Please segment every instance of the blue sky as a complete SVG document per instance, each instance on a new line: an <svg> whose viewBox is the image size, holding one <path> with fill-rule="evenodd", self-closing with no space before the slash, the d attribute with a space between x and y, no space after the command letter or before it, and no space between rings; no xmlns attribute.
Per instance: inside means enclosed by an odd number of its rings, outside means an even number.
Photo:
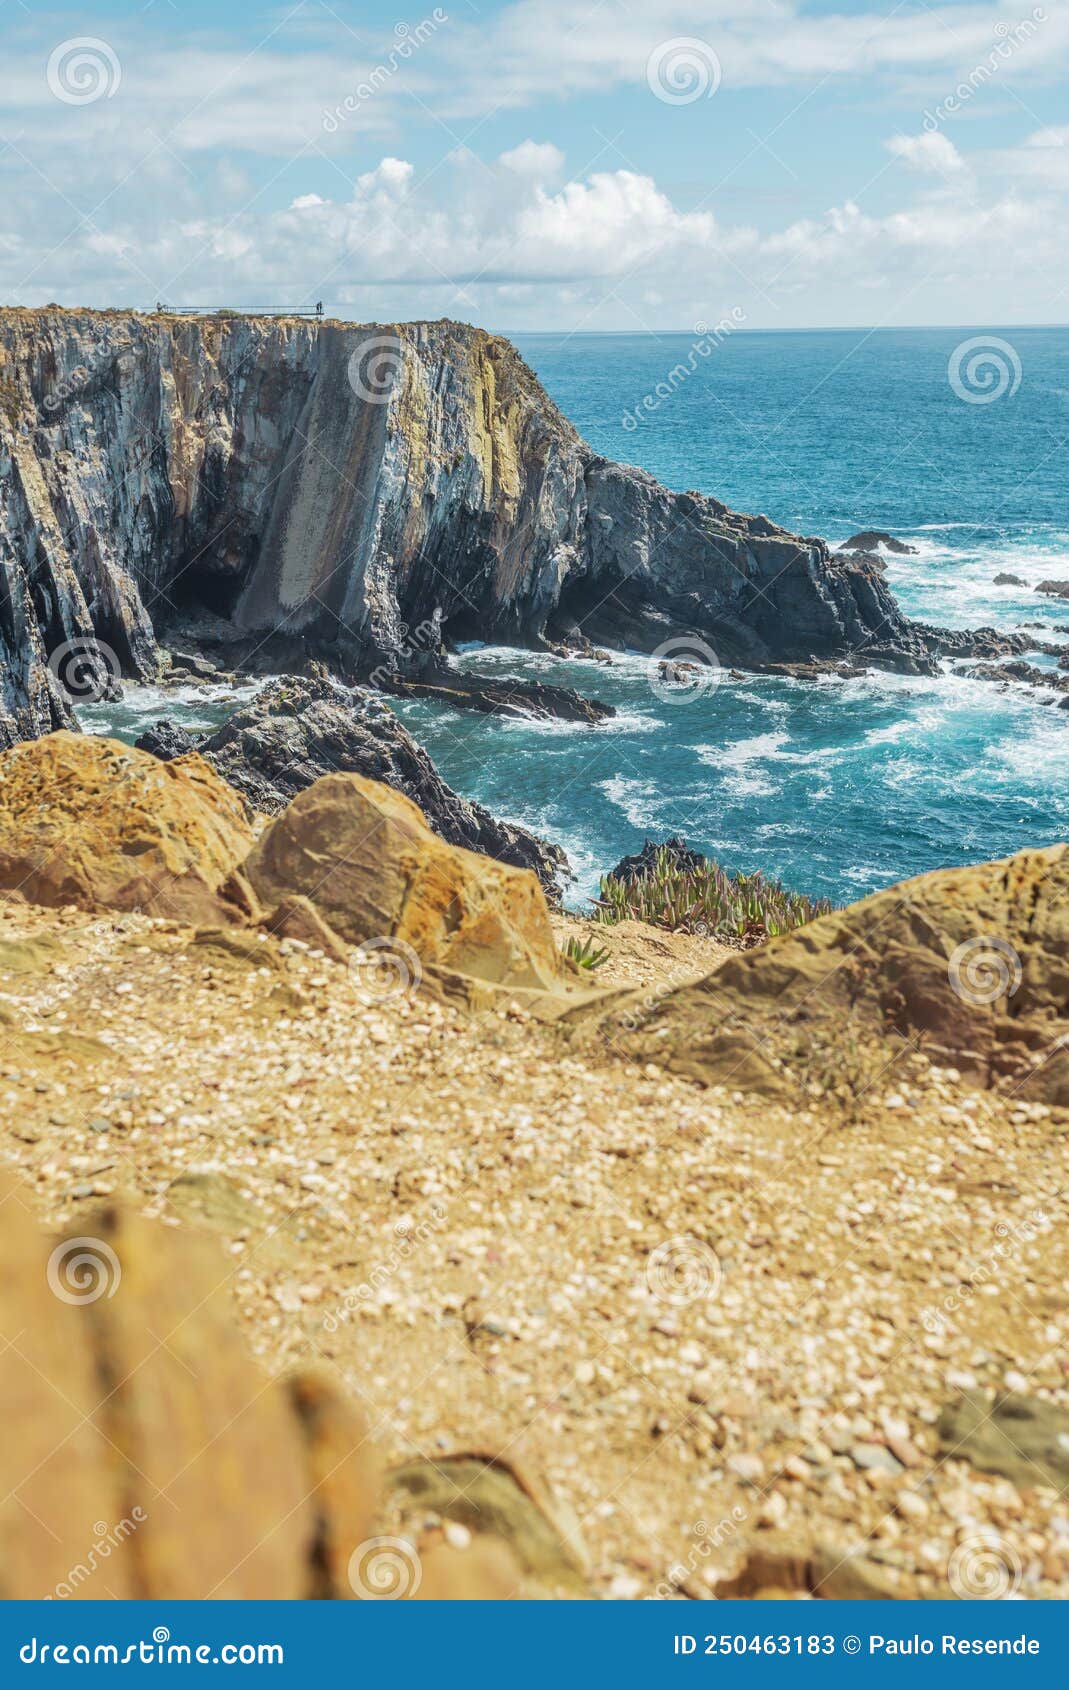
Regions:
<svg viewBox="0 0 1069 1690"><path fill-rule="evenodd" d="M999 324L1069 321L1065 231L1069 181L1069 5L950 0L515 0L373 5L321 0L279 6L163 0L57 9L23 0L0 0L0 294L6 303L304 305L323 298L330 313L370 321L453 315L496 329L689 329L735 312L749 328L922 323Z"/></svg>

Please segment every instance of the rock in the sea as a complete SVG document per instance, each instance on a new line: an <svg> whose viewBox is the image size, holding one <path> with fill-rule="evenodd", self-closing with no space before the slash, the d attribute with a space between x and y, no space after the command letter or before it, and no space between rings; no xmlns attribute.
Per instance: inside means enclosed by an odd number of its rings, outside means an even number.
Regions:
<svg viewBox="0 0 1069 1690"><path fill-rule="evenodd" d="M462 798L443 781L435 766L383 699L360 689L347 689L320 677L278 677L197 746L208 762L260 812L275 814L322 775L353 772L392 787L417 804L436 833L447 842L536 873L551 896L559 896L558 880L568 869L563 851L514 824L499 821L480 805Z"/></svg>
<svg viewBox="0 0 1069 1690"><path fill-rule="evenodd" d="M816 920L747 954L735 955L706 979L672 993L617 1041L631 1053L704 1081L787 1096L835 1094L845 1084L871 1085L886 1068L889 1036L901 1035L938 1062L960 1069L981 1087L1005 1084L1021 1096L1069 1107L1069 846L1022 852L1008 860L926 874Z"/></svg>
<svg viewBox="0 0 1069 1690"><path fill-rule="evenodd" d="M20 893L31 902L52 906L71 904L87 909L123 909L208 923L234 917L221 888L253 842L240 797L196 754L167 763L112 739L62 731L13 748L0 756L0 888Z"/></svg>
<svg viewBox="0 0 1069 1690"><path fill-rule="evenodd" d="M993 576L993 584L1020 587L1026 587L1028 584L1024 579L1011 573L1001 572Z"/></svg>
<svg viewBox="0 0 1069 1690"><path fill-rule="evenodd" d="M510 677L493 678L453 668L439 666L415 679L399 676L384 676L379 684L401 696L418 697L453 708L464 708L512 719L532 718L545 720L556 719L593 725L616 716L615 707L581 694L577 690L537 681Z"/></svg>
<svg viewBox="0 0 1069 1690"><path fill-rule="evenodd" d="M853 552L865 552L877 550L881 547L897 555L916 555L917 548L901 541L884 531L861 531L843 543L841 550Z"/></svg>
<svg viewBox="0 0 1069 1690"><path fill-rule="evenodd" d="M170 761L196 750L196 741L186 728L168 719L163 719L140 735L135 742L135 747L163 761Z"/></svg>
<svg viewBox="0 0 1069 1690"><path fill-rule="evenodd" d="M395 986L416 986L425 973L470 1003L491 997L481 987L507 987L512 994L560 992L564 976L542 888L534 874L447 845L431 831L418 807L400 793L354 774L325 776L299 795L259 839L244 866L244 875L267 910L296 894L304 896L331 930L345 943L362 948L370 968L380 967Z"/></svg>
<svg viewBox="0 0 1069 1690"><path fill-rule="evenodd" d="M1040 583L1036 586L1035 591L1048 596L1065 599L1069 599L1069 581L1059 581L1051 579Z"/></svg>
<svg viewBox="0 0 1069 1690"><path fill-rule="evenodd" d="M623 857L609 872L611 878L626 882L634 881L655 870L660 851L666 851L674 867L685 872L694 872L703 868L708 860L699 853L689 848L681 836L675 835L660 843L646 839L640 851Z"/></svg>
<svg viewBox="0 0 1069 1690"><path fill-rule="evenodd" d="M1003 1475L1020 1488L1048 1485L1063 1493L1069 1484L1069 1411L1055 1403L1008 1393L993 1400L977 1392L969 1392L944 1410L938 1426L941 1453L947 1458L968 1461L981 1471Z"/></svg>

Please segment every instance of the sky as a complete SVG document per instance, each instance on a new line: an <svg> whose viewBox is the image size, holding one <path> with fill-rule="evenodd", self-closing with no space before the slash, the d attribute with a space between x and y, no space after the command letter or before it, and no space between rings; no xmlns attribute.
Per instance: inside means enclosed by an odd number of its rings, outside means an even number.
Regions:
<svg viewBox="0 0 1069 1690"><path fill-rule="evenodd" d="M1069 0L898 0L472 0L247 4L240 0L100 0L73 8L0 0L0 303L303 309L322 299L327 314L371 323L452 316L498 331L690 331L726 319L750 329L939 324L1004 325L1069 322Z"/></svg>

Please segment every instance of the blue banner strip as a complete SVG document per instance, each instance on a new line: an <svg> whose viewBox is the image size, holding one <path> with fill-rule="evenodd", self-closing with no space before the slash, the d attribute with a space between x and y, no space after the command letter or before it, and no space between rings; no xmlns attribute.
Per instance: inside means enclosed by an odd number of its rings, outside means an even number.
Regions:
<svg viewBox="0 0 1069 1690"><path fill-rule="evenodd" d="M466 1690L507 1684L507 1690L597 1682L617 1687L697 1686L719 1681L748 1686L812 1682L852 1686L920 1674L946 1682L1045 1684L1064 1680L1069 1634L1069 1607L1058 1602L829 1602L772 1600L747 1602L347 1603L0 1602L2 1680L7 1684L148 1672L164 1679L171 1672L225 1682L228 1674L307 1686L312 1671L337 1671L339 1686L462 1682Z"/></svg>

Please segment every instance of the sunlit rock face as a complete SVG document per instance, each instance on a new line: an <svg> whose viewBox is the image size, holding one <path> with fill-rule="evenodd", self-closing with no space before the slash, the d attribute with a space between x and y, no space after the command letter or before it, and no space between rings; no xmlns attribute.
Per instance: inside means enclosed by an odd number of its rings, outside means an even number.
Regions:
<svg viewBox="0 0 1069 1690"><path fill-rule="evenodd" d="M167 626L201 615L239 640L274 642L280 669L293 642L357 676L385 659L409 669L434 657L442 643L476 637L531 646L581 633L600 643L649 650L684 634L708 643L723 663L847 656L869 643L908 646L911 631L872 568L698 495L670 493L644 472L600 459L585 445L508 342L454 322L369 326L301 320L53 310L0 311L0 741L9 743L69 722L70 685L59 686L67 646L95 637L106 644L118 675L150 676Z"/></svg>

